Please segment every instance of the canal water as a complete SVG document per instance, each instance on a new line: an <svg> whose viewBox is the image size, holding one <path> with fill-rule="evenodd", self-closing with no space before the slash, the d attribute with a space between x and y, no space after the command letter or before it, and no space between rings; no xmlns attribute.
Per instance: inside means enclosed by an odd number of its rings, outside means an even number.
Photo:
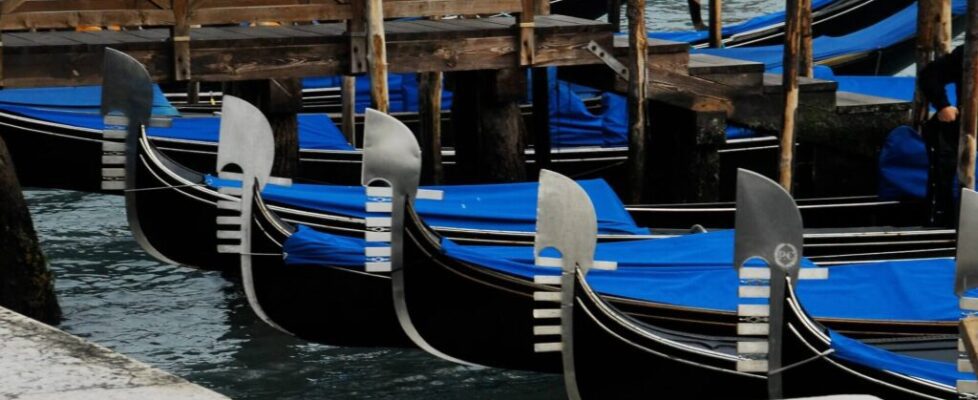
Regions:
<svg viewBox="0 0 978 400"><path fill-rule="evenodd" d="M560 376L461 366L439 360L417 350L340 348L306 343L270 329L254 316L239 288L219 274L159 263L140 250L128 231L122 197L53 190L28 190L26 194L42 245L57 278L56 287L65 316L61 328L236 399L313 399L317 398L410 399L564 399ZM685 2L673 0L649 1L649 29L677 29L689 26ZM778 1L727 0L724 5L725 21L730 23L781 8ZM317 318L317 309L306 309L309 318Z"/></svg>

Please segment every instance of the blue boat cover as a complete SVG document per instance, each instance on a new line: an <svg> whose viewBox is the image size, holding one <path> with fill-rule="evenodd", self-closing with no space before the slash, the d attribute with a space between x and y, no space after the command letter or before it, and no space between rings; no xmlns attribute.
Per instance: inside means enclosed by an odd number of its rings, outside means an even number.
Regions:
<svg viewBox="0 0 978 400"><path fill-rule="evenodd" d="M416 74L388 74L390 112L418 112L418 83ZM356 83L355 108L357 113L363 113L366 108L371 106L371 91L372 85L369 75L357 76ZM342 84L342 76L326 76L325 77L303 78L303 86L306 89L340 88ZM442 109L450 109L452 102L452 92L443 89L442 96Z"/></svg>
<svg viewBox="0 0 978 400"><path fill-rule="evenodd" d="M856 54L886 48L913 37L916 32L916 24L917 6L916 3L867 28L842 36L819 36L813 40L813 60L817 62L844 55ZM715 49L696 49L695 52L764 63L767 69L780 68L783 60L782 54L783 45L770 45L768 46L746 47ZM963 0L954 0L952 4L952 14L961 16L965 11L967 2Z"/></svg>
<svg viewBox="0 0 978 400"><path fill-rule="evenodd" d="M784 23L785 17L785 11L779 11L772 13L766 14L755 17L736 24L724 26L722 29L722 36L727 37L773 26ZM702 31L687 31L655 32L649 33L649 37L653 38L676 41L687 42L699 42L708 40L708 31L704 30ZM811 6L813 11L815 11L835 1L836 0L814 0Z"/></svg>
<svg viewBox="0 0 978 400"><path fill-rule="evenodd" d="M973 380L976 376L972 373L957 372L957 365L953 363L917 358L895 353L866 344L830 330L831 345L834 352L831 357L842 359L863 366L885 370L941 383L948 386L956 386L957 380Z"/></svg>
<svg viewBox="0 0 978 400"><path fill-rule="evenodd" d="M617 261L619 266L615 271L592 270L588 277L589 284L600 293L626 298L700 309L732 312L737 310L739 281L732 267L733 251L733 234L731 230L669 238L621 242L599 243L596 252L596 260ZM953 287L954 262L948 258L831 267L829 280L803 280L798 283L798 294L812 315L844 319L911 321L953 321L959 319L958 299L949 288ZM358 238L338 238L334 235L306 229L301 229L286 241L286 263L292 265L315 265L363 268L365 242ZM560 274L557 268L544 270L534 265L531 246L481 246L461 245L443 238L442 249L446 255L476 265L526 279L542 274ZM812 267L807 260L802 266Z"/></svg>
<svg viewBox="0 0 978 400"><path fill-rule="evenodd" d="M814 78L837 81L839 91L851 92L906 101L913 101L916 82L916 78L911 76L853 76L835 75L830 67L817 65L814 69ZM952 104L956 104L956 92L950 84L945 89L949 100Z"/></svg>
<svg viewBox="0 0 978 400"><path fill-rule="evenodd" d="M65 111L92 113L99 113L101 104L101 86L80 86L76 87L51 87L29 88L6 88L0 91L0 109L10 106L17 106L54 109ZM154 85L153 113L157 115L168 115L173 116L180 114L169 102L158 85Z"/></svg>
<svg viewBox="0 0 978 400"><path fill-rule="evenodd" d="M304 149L339 150L354 150L329 117L323 114L300 114L298 118L300 147ZM149 128L146 134L155 137L200 141L217 143L219 134L220 117L214 116L198 117L174 118L172 128ZM14 113L59 124L96 130L104 129L103 117L98 114L66 112L61 110L56 110L17 106L0 106L3 110Z"/></svg>
<svg viewBox="0 0 978 400"><path fill-rule="evenodd" d="M438 186L428 186L424 188L444 191L443 200L433 200L419 199L415 201L416 210L430 226L493 230L535 232L538 182L521 183ZM288 187L267 184L263 192L264 198L275 203L346 216L362 218L366 216L364 205L367 199L364 188L360 186L294 184ZM598 218L600 232L612 234L648 234L648 229L637 226L615 193L605 181L598 179L578 181L592 199ZM205 182L212 187L239 186L239 182L219 179L208 175Z"/></svg>
<svg viewBox="0 0 978 400"><path fill-rule="evenodd" d="M896 128L887 136L880 154L879 165L880 184L878 193L881 198L893 200L906 199L921 199L926 196L928 176L928 157L924 140L913 128L906 126L901 126ZM958 196L958 190L952 189L954 198Z"/></svg>

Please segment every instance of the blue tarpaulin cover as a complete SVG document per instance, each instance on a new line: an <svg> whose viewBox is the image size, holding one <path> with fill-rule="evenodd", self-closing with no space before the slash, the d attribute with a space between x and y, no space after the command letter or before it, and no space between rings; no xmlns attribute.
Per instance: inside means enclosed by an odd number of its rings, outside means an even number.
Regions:
<svg viewBox="0 0 978 400"><path fill-rule="evenodd" d="M337 150L354 150L329 117L323 114L300 114L298 118L300 147L306 149ZM147 134L153 137L158 137L210 142L217 143L219 134L220 117L214 116L205 116L201 117L174 118L171 128L147 128ZM104 129L103 117L98 114L68 112L56 110L17 106L6 106L0 105L0 109L10 112L55 123L77 127L98 130Z"/></svg>
<svg viewBox="0 0 978 400"><path fill-rule="evenodd" d="M974 373L968 373L958 372L956 364L952 363L912 357L895 353L866 344L830 330L831 345L835 352L830 356L861 365L881 369L938 382L952 387L956 385L957 380L973 380L975 377Z"/></svg>
<svg viewBox="0 0 978 400"><path fill-rule="evenodd" d="M813 40L813 59L817 62L844 55L856 54L885 48L911 38L915 35L917 8L916 3L877 23L861 30L842 36L819 36ZM783 56L783 45L770 45L768 46L746 47L715 49L696 49L695 52L764 63L767 69L778 68L782 66ZM954 0L952 4L952 11L954 15L962 15L966 8L966 0Z"/></svg>
<svg viewBox="0 0 978 400"><path fill-rule="evenodd" d="M597 244L595 260L617 261L619 266L616 271L592 270L587 279L594 289L601 293L620 297L709 310L735 311L740 300L737 294L740 283L732 267L733 251L733 231L719 231L671 238ZM821 317L906 321L953 321L959 318L958 300L952 291L954 274L954 262L949 259L930 259L830 267L829 280L801 280L798 285L799 296L812 314ZM363 268L364 240L357 238L338 238L334 235L305 229L301 229L286 241L287 264L316 265ZM442 247L445 254L463 261L497 271L528 279L541 274L560 274L557 268L544 270L534 265L531 246L482 246L460 245L443 238ZM811 263L806 261L802 266L811 267Z"/></svg>
<svg viewBox="0 0 978 400"><path fill-rule="evenodd" d="M415 201L416 210L430 226L530 232L535 231L538 182L521 183L439 186L426 186L427 189L442 190L444 195L442 200L419 199ZM363 186L295 184L288 187L267 184L262 194L266 200L297 207L353 217L366 217L364 206L367 198ZM592 199L598 218L600 232L620 234L648 234L648 230L637 226L615 193L605 181L598 179L578 181ZM214 188L232 185L239 186L240 182L223 180L208 175L206 183Z"/></svg>
<svg viewBox="0 0 978 400"><path fill-rule="evenodd" d="M736 24L729 25L722 27L722 36L727 37L756 30L775 26L784 23L785 17L785 11L779 11L777 12L761 15ZM676 41L687 42L697 42L707 40L709 35L708 31L705 30L701 31L687 31L655 32L649 33L649 37L653 38ZM835 1L836 0L814 0L811 6L813 11L815 11Z"/></svg>
<svg viewBox="0 0 978 400"><path fill-rule="evenodd" d="M912 128L908 126L901 126L896 128L887 136L879 157L879 170L880 180L878 193L881 198L891 200L913 198L924 198L927 192L928 170L928 156L923 138Z"/></svg>
<svg viewBox="0 0 978 400"><path fill-rule="evenodd" d="M418 83L416 74L388 74L390 112L418 112ZM356 80L356 87L355 108L357 113L363 113L366 108L371 106L371 91L372 85L369 76L358 76ZM323 77L303 78L303 89L341 88L342 84L342 76L325 76ZM442 95L442 109L450 109L452 102L452 95L451 91L443 90Z"/></svg>
<svg viewBox="0 0 978 400"><path fill-rule="evenodd" d="M30 88L6 88L0 91L0 109L10 106L15 106L45 108L82 113L99 113L101 104L101 86L80 86L78 87L52 87ZM157 115L179 115L179 112L167 100L158 85L154 85L153 113Z"/></svg>

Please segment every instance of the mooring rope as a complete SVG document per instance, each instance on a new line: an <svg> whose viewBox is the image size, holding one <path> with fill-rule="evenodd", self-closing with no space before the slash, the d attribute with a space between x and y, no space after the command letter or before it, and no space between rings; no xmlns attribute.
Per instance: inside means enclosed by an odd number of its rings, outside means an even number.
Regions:
<svg viewBox="0 0 978 400"><path fill-rule="evenodd" d="M770 376L781 373L788 370L811 362L820 359L833 353L836 349L828 349L828 350L804 360L773 370L769 371L766 375Z"/></svg>
<svg viewBox="0 0 978 400"><path fill-rule="evenodd" d="M160 190L181 188L194 187L207 186L203 183L192 184L167 186L154 187L144 188L128 189L124 189L123 192L134 192L147 191Z"/></svg>

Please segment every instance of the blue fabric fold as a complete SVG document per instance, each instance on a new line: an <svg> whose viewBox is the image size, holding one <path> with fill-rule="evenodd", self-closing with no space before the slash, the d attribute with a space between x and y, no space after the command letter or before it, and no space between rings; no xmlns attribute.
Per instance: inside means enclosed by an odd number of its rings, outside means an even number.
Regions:
<svg viewBox="0 0 978 400"><path fill-rule="evenodd" d="M831 346L835 350L831 357L848 361L862 366L880 369L936 382L953 387L958 380L975 380L975 374L958 372L957 367L954 363L916 358L891 352L866 344L830 330Z"/></svg>
<svg viewBox="0 0 978 400"><path fill-rule="evenodd" d="M444 192L443 200L431 200L419 199L415 201L416 210L430 226L491 230L535 232L538 182L523 183L437 186L426 186L427 189L440 190ZM296 207L352 217L362 218L366 216L364 205L367 198L363 186L295 184L288 187L267 184L262 194L266 200ZM578 181L591 198L595 208L601 233L618 234L648 234L648 228L638 227L615 193L605 181L599 179ZM210 187L239 186L240 182L223 180L208 175L206 182Z"/></svg>

